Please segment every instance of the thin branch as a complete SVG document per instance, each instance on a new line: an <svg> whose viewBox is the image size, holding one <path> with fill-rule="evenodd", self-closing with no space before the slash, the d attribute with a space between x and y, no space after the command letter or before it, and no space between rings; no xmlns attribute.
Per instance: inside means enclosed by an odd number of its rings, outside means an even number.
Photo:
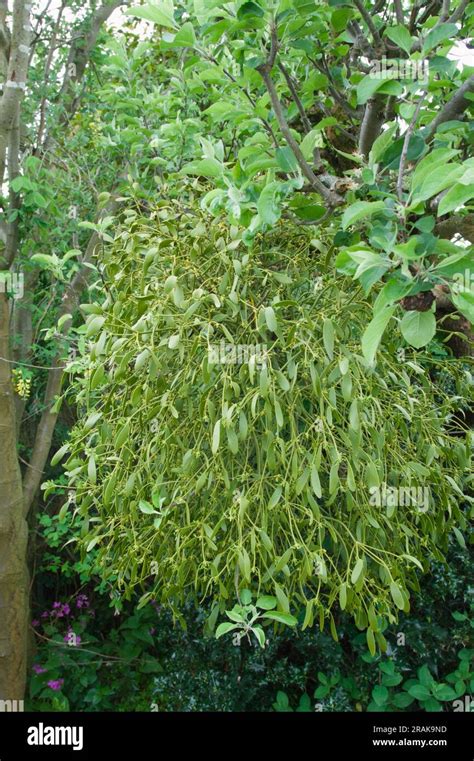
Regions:
<svg viewBox="0 0 474 761"><path fill-rule="evenodd" d="M370 14L365 7L362 0L354 0L354 3L359 11L371 33L375 43L378 46L382 46L383 44L378 31L374 23Z"/></svg>
<svg viewBox="0 0 474 761"><path fill-rule="evenodd" d="M287 121L284 115L281 103L278 97L275 86L271 78L267 64L264 64L257 69L261 75L269 93L272 104L273 110L281 131L287 143L291 149L300 167L302 172L312 186L327 202L332 207L340 204L344 201L340 196L327 189L315 174L307 162L298 144L292 134Z"/></svg>
<svg viewBox="0 0 474 761"><path fill-rule="evenodd" d="M448 19L450 10L450 0L443 0L442 7L441 15L440 16L439 23L443 23L444 22Z"/></svg>
<svg viewBox="0 0 474 761"><path fill-rule="evenodd" d="M461 19L468 4L469 4L470 0L461 0L458 7L451 15L448 19L448 23L454 23Z"/></svg>
<svg viewBox="0 0 474 761"><path fill-rule="evenodd" d="M53 30L48 53L44 68L43 79L43 87L47 88L51 68L54 54L55 46L61 21L66 5L65 0L63 0L59 9L57 18ZM40 116L36 143L38 149L41 145L45 124L47 95L45 94L41 100L40 109Z"/></svg>
<svg viewBox="0 0 474 761"><path fill-rule="evenodd" d="M360 118L361 111L353 108L341 95L337 89L330 71L323 55L321 63L320 65L317 60L308 56L308 58L318 71L324 74L329 80L328 84L330 92L333 97L339 104L346 114L351 118Z"/></svg>
<svg viewBox="0 0 474 761"><path fill-rule="evenodd" d="M401 0L394 0L394 4L397 23L401 25L404 25L404 16L402 4Z"/></svg>
<svg viewBox="0 0 474 761"><path fill-rule="evenodd" d="M240 89L240 90L247 99L251 105L255 108L256 104L255 100L247 90L238 83L236 78L226 69L222 67L222 71L227 78ZM261 118L262 123L273 141L275 148L278 148L278 141L271 126L267 120L263 118ZM213 63L217 66L220 67L219 61L215 57L196 47L194 49L207 60Z"/></svg>
<svg viewBox="0 0 474 761"><path fill-rule="evenodd" d="M449 101L444 106L433 121L429 125L425 140L431 139L435 133L439 125L447 121L454 119L462 114L473 102L465 97L467 93L474 92L474 75L471 75L455 93Z"/></svg>
<svg viewBox="0 0 474 761"><path fill-rule="evenodd" d="M19 105L23 97L26 85L30 36L29 11L30 6L23 0L15 0L13 8L13 25L7 73L3 89L3 94L0 100L0 187L4 182L7 149L11 130L17 115Z"/></svg>
<svg viewBox="0 0 474 761"><path fill-rule="evenodd" d="M397 183L397 195L400 202L403 202L403 179L410 139L412 135L416 125L422 104L426 96L426 92L421 95L413 116L405 134L399 166L399 171Z"/></svg>
<svg viewBox="0 0 474 761"><path fill-rule="evenodd" d="M297 92L293 81L290 75L285 67L282 63L278 63L278 67L283 74L286 81L292 97L299 111L304 129L307 134L311 131L312 127L302 103Z"/></svg>

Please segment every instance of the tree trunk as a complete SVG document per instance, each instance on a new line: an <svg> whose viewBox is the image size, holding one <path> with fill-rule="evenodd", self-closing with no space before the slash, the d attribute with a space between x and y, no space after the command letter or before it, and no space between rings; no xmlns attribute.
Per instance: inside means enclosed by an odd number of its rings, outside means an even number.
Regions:
<svg viewBox="0 0 474 761"><path fill-rule="evenodd" d="M1 434L0 485L0 700L21 700L24 696L25 687L29 613L28 575L26 561L27 535L27 525L23 515L23 492L17 450L15 408L9 360L9 303L5 294L0 292L0 430Z"/></svg>

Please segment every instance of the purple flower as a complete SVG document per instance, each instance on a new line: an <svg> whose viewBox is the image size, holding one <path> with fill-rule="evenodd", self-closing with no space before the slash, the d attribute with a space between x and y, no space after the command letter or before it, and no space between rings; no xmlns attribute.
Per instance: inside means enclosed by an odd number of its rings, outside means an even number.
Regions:
<svg viewBox="0 0 474 761"><path fill-rule="evenodd" d="M38 674L46 673L47 670L40 665L38 664L34 664L33 667L32 667L35 673Z"/></svg>
<svg viewBox="0 0 474 761"><path fill-rule="evenodd" d="M79 594L77 598L76 603L77 608L87 608L89 607L89 603L87 595L83 594Z"/></svg>
<svg viewBox="0 0 474 761"><path fill-rule="evenodd" d="M50 615L48 611L44 611L41 615L41 618L46 618L50 616L48 615Z"/></svg>
<svg viewBox="0 0 474 761"><path fill-rule="evenodd" d="M47 683L47 684L51 689L55 691L59 691L62 687L64 683L64 679L60 679L56 680L52 680Z"/></svg>
<svg viewBox="0 0 474 761"><path fill-rule="evenodd" d="M150 635L153 636L155 634L156 630L155 626L154 628L153 626L149 631Z"/></svg>
<svg viewBox="0 0 474 761"><path fill-rule="evenodd" d="M68 643L68 644L76 646L80 645L81 641L81 636L73 631L71 627L68 630L67 634L63 637L64 642Z"/></svg>
<svg viewBox="0 0 474 761"><path fill-rule="evenodd" d="M70 607L67 603L53 602L53 608L52 615L56 617L63 617L69 615L70 611Z"/></svg>
<svg viewBox="0 0 474 761"><path fill-rule="evenodd" d="M40 625L40 621L38 619L34 619L31 621L31 625L35 628L39 626Z"/></svg>

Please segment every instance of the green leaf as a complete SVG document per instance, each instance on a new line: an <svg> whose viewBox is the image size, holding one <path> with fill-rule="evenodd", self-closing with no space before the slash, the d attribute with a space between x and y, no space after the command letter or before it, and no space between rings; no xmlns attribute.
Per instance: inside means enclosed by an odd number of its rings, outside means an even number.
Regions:
<svg viewBox="0 0 474 761"><path fill-rule="evenodd" d="M129 9L125 10L125 14L131 16L147 20L167 28L177 29L177 26L174 20L174 8L172 0L153 0L153 3L143 6L133 7Z"/></svg>
<svg viewBox="0 0 474 761"><path fill-rule="evenodd" d="M275 597L267 595L268 596L263 596L258 598L256 602L256 607L260 608L264 610L271 610L276 607L277 601Z"/></svg>
<svg viewBox="0 0 474 761"><path fill-rule="evenodd" d="M441 200L438 206L437 215L440 216L448 213L464 205L469 200L474 197L474 184L464 185L465 184L456 183Z"/></svg>
<svg viewBox="0 0 474 761"><path fill-rule="evenodd" d="M346 230L349 226L362 219L366 219L385 209L385 205L383 201L370 202L362 201L357 201L345 210L342 219L342 229Z"/></svg>
<svg viewBox="0 0 474 761"><path fill-rule="evenodd" d="M351 578L351 582L354 586L356 584L362 576L364 571L364 558L359 558L356 563L352 571Z"/></svg>
<svg viewBox="0 0 474 761"><path fill-rule="evenodd" d="M41 193L40 193L36 191L31 194L31 200L33 201L34 205L38 206L39 208L43 208L47 207L48 203L48 202Z"/></svg>
<svg viewBox="0 0 474 761"><path fill-rule="evenodd" d="M333 359L334 351L334 327L332 321L329 319L325 319L323 323L323 341L325 350L328 357L331 361Z"/></svg>
<svg viewBox="0 0 474 761"><path fill-rule="evenodd" d="M257 202L257 210L263 223L270 225L274 225L279 219L282 211L278 208L276 199L277 193L281 186L281 183L275 181L270 183L263 188Z"/></svg>
<svg viewBox="0 0 474 761"><path fill-rule="evenodd" d="M217 122L227 120L235 113L235 105L228 101L219 100L211 105L202 112L210 117Z"/></svg>
<svg viewBox="0 0 474 761"><path fill-rule="evenodd" d="M118 449L126 442L129 437L130 431L130 421L128 420L122 427L118 432L115 438L114 443L114 448Z"/></svg>
<svg viewBox="0 0 474 761"><path fill-rule="evenodd" d="M228 444L230 451L234 454L238 454L239 444L239 440L234 428L231 426L226 429L227 438Z"/></svg>
<svg viewBox="0 0 474 761"><path fill-rule="evenodd" d="M341 610L345 610L345 609L347 602L347 587L346 583L344 583L340 586L339 593L339 601L341 609Z"/></svg>
<svg viewBox="0 0 474 761"><path fill-rule="evenodd" d="M414 697L406 693L402 692L394 695L392 699L394 704L398 708L405 708L413 703Z"/></svg>
<svg viewBox="0 0 474 761"><path fill-rule="evenodd" d="M310 478L311 486L317 498L321 500L322 494L322 490L318 471L316 466L312 466L310 474Z"/></svg>
<svg viewBox="0 0 474 761"><path fill-rule="evenodd" d="M374 634L373 630L369 627L366 632L366 636L368 648L371 655L374 656L376 652L376 646Z"/></svg>
<svg viewBox="0 0 474 761"><path fill-rule="evenodd" d="M422 51L422 55L425 56L434 48L442 42L456 36L458 32L456 24L450 23L441 23L433 28L426 36L423 43Z"/></svg>
<svg viewBox="0 0 474 761"><path fill-rule="evenodd" d="M279 486L277 487L276 487L269 501L268 505L268 509L271 509L277 505L281 497L282 493L282 488L283 487Z"/></svg>
<svg viewBox="0 0 474 761"><path fill-rule="evenodd" d="M411 204L413 207L422 201L425 201L437 194L457 181L463 175L463 167L459 164L442 165L442 171L440 171L440 166L437 165L429 171L425 177L421 186L414 195Z"/></svg>
<svg viewBox="0 0 474 761"><path fill-rule="evenodd" d="M372 75L374 74L369 73L358 83L356 92L357 94L357 103L360 105L365 104L374 94L378 89L385 85L387 80Z"/></svg>
<svg viewBox="0 0 474 761"><path fill-rule="evenodd" d="M278 329L278 324L276 316L274 310L270 305L264 309L265 320L268 328L271 332L276 333Z"/></svg>
<svg viewBox="0 0 474 761"><path fill-rule="evenodd" d="M87 430L91 430L102 416L102 412L92 412L88 417L85 422L84 425L84 430L89 431Z"/></svg>
<svg viewBox="0 0 474 761"><path fill-rule="evenodd" d="M395 604L400 610L404 610L405 603L404 598L400 589L396 583L392 582L390 585L390 592L393 600Z"/></svg>
<svg viewBox="0 0 474 761"><path fill-rule="evenodd" d="M240 628L238 624L233 624L229 622L224 622L217 627L216 634L215 633L216 639L217 639L224 635L225 634L233 630Z"/></svg>
<svg viewBox="0 0 474 761"><path fill-rule="evenodd" d="M97 315L93 317L90 321L87 322L86 327L86 337L89 338L98 333L101 329L105 322L105 317Z"/></svg>
<svg viewBox="0 0 474 761"><path fill-rule="evenodd" d="M384 153L393 140L393 137L399 125L395 122L388 126L388 127L373 143L369 156L369 163L372 167Z"/></svg>
<svg viewBox="0 0 474 761"><path fill-rule="evenodd" d="M418 349L428 344L434 336L436 332L436 319L434 313L430 311L423 312L415 311L408 311L404 315L400 324L400 330L407 343Z"/></svg>
<svg viewBox="0 0 474 761"><path fill-rule="evenodd" d="M433 150L418 162L412 175L411 182L411 190L412 192L417 188L421 186L424 180L434 167L445 165L453 158L458 155L458 151L455 149L439 148Z"/></svg>
<svg viewBox="0 0 474 761"><path fill-rule="evenodd" d="M383 309L375 315L367 327L362 337L362 351L365 358L370 364L372 364L384 332L395 311L396 306L391 306Z"/></svg>
<svg viewBox="0 0 474 761"><path fill-rule="evenodd" d="M19 175L10 182L10 186L12 190L16 193L18 193L24 188L30 191L33 187L30 181L25 176Z"/></svg>
<svg viewBox="0 0 474 761"><path fill-rule="evenodd" d="M408 692L410 695L418 700L424 701L430 697L430 690L425 686L421 684L416 684L409 687Z"/></svg>
<svg viewBox="0 0 474 761"><path fill-rule="evenodd" d="M453 302L460 312L474 325L474 291L470 290L465 290L457 293L451 292L451 297Z"/></svg>
<svg viewBox="0 0 474 761"><path fill-rule="evenodd" d="M256 637L258 641L261 648L263 649L265 646L266 641L265 634L262 628L258 626L252 628L252 631Z"/></svg>
<svg viewBox="0 0 474 761"><path fill-rule="evenodd" d="M464 549L466 549L466 543L463 535L459 529L455 527L453 527L453 531L457 540L459 545Z"/></svg>
<svg viewBox="0 0 474 761"><path fill-rule="evenodd" d="M171 336L170 337L168 341L168 348L172 350L176 349L178 347L180 340L180 335L179 333Z"/></svg>
<svg viewBox="0 0 474 761"><path fill-rule="evenodd" d="M51 466L54 466L59 463L64 456L69 450L70 444L66 443L55 453L50 462Z"/></svg>
<svg viewBox="0 0 474 761"><path fill-rule="evenodd" d="M373 688L372 693L372 697L374 701L379 707L383 705L387 702L389 696L389 692L387 688L381 685L378 685Z"/></svg>
<svg viewBox="0 0 474 761"><path fill-rule="evenodd" d="M240 593L240 597L242 605L249 605L252 601L252 594L251 590L247 589L243 589Z"/></svg>
<svg viewBox="0 0 474 761"><path fill-rule="evenodd" d="M392 41L397 45L409 55L411 50L412 44L412 39L410 34L408 30L405 26L401 25L396 25L387 28L384 34Z"/></svg>
<svg viewBox="0 0 474 761"><path fill-rule="evenodd" d="M433 686L432 691L434 696L437 700L446 701L450 701L456 699L457 695L456 690L444 683L440 683Z"/></svg>
<svg viewBox="0 0 474 761"><path fill-rule="evenodd" d="M150 503L144 500L140 500L139 503L139 509L142 513L147 514L156 514L157 511L154 508Z"/></svg>
<svg viewBox="0 0 474 761"><path fill-rule="evenodd" d="M323 147L323 142L322 133L320 128L316 129L316 128L310 131L303 139L300 146L301 151L304 157L308 161L313 161L313 152L316 147Z"/></svg>
<svg viewBox="0 0 474 761"><path fill-rule="evenodd" d="M200 160L191 162L185 165L181 171L184 174L190 174L199 176L215 178L221 176L223 169L223 165L214 158L205 158Z"/></svg>
<svg viewBox="0 0 474 761"><path fill-rule="evenodd" d="M174 46L187 47L193 47L196 42L196 38L193 26L191 22L186 22L177 33L174 38L173 43Z"/></svg>
<svg viewBox="0 0 474 761"><path fill-rule="evenodd" d="M137 371L141 370L147 363L151 354L147 348L140 352L136 359L134 368L136 372Z"/></svg>
<svg viewBox="0 0 474 761"><path fill-rule="evenodd" d="M275 593L279 607L285 613L289 613L289 601L287 596L283 589L277 584L275 584ZM292 555L292 551L293 550L289 549L284 552L275 565L275 571L278 572L287 564Z"/></svg>
<svg viewBox="0 0 474 761"><path fill-rule="evenodd" d="M287 625L292 627L296 625L298 622L296 618L290 614L279 611L269 611L262 615L263 618L273 620Z"/></svg>
<svg viewBox="0 0 474 761"><path fill-rule="evenodd" d="M293 173L299 171L299 166L295 156L292 150L288 146L284 146L286 147L276 149L275 154L276 159L279 166L283 172L288 173Z"/></svg>
<svg viewBox="0 0 474 761"><path fill-rule="evenodd" d="M211 450L214 455L216 454L219 448L220 440L221 420L220 419L216 421L213 431L212 442Z"/></svg>

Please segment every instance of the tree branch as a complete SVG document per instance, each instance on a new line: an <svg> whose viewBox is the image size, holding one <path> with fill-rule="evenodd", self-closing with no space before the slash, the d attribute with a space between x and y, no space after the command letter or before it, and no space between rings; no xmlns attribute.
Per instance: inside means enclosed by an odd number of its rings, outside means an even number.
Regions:
<svg viewBox="0 0 474 761"><path fill-rule="evenodd" d="M402 4L401 0L394 0L394 4L397 23L397 24L404 25L404 16Z"/></svg>
<svg viewBox="0 0 474 761"><path fill-rule="evenodd" d="M469 241L474 244L474 213L471 214L450 216L448 219L437 222L434 231L435 235L448 240L452 238L457 234L461 235L464 239Z"/></svg>
<svg viewBox="0 0 474 761"><path fill-rule="evenodd" d="M307 162L298 144L292 134L283 112L282 106L278 97L275 86L269 72L268 63L257 68L262 77L269 93L272 104L273 110L281 131L287 143L291 149L300 167L302 172L311 185L327 202L332 207L339 205L344 201L339 195L327 189L315 174Z"/></svg>
<svg viewBox="0 0 474 761"><path fill-rule="evenodd" d="M468 78L452 97L444 106L429 126L425 135L425 140L431 139L435 133L439 125L447 121L454 119L463 113L464 111L472 102L465 98L466 93L474 92L474 74Z"/></svg>
<svg viewBox="0 0 474 761"><path fill-rule="evenodd" d="M376 96L367 102L360 130L359 141L359 153L367 157L374 142L380 133L384 120L384 113L385 103L384 99Z"/></svg>
<svg viewBox="0 0 474 761"><path fill-rule="evenodd" d="M5 174L6 158L7 149L10 137L10 132L14 124L17 112L25 90L27 73L29 44L30 39L29 6L24 0L15 0L13 8L13 24L9 58L6 79L3 90L3 94L0 100L0 187L3 183Z"/></svg>
<svg viewBox="0 0 474 761"><path fill-rule="evenodd" d="M468 4L469 4L470 0L461 0L458 7L451 15L448 19L448 23L454 23L461 19Z"/></svg>
<svg viewBox="0 0 474 761"><path fill-rule="evenodd" d="M399 171L397 183L397 195L400 202L403 202L403 179L409 144L410 139L416 125L422 104L426 95L426 92L421 95L412 119L406 131L399 165Z"/></svg>
<svg viewBox="0 0 474 761"><path fill-rule="evenodd" d="M312 127L302 103L297 92L293 81L290 75L285 67L282 63L278 63L278 67L283 74L286 81L292 97L299 111L304 129L307 135L311 131Z"/></svg>
<svg viewBox="0 0 474 761"><path fill-rule="evenodd" d="M354 0L354 3L360 13L371 33L374 41L376 45L382 47L383 44L378 31L374 23L370 14L365 7L362 0Z"/></svg>

